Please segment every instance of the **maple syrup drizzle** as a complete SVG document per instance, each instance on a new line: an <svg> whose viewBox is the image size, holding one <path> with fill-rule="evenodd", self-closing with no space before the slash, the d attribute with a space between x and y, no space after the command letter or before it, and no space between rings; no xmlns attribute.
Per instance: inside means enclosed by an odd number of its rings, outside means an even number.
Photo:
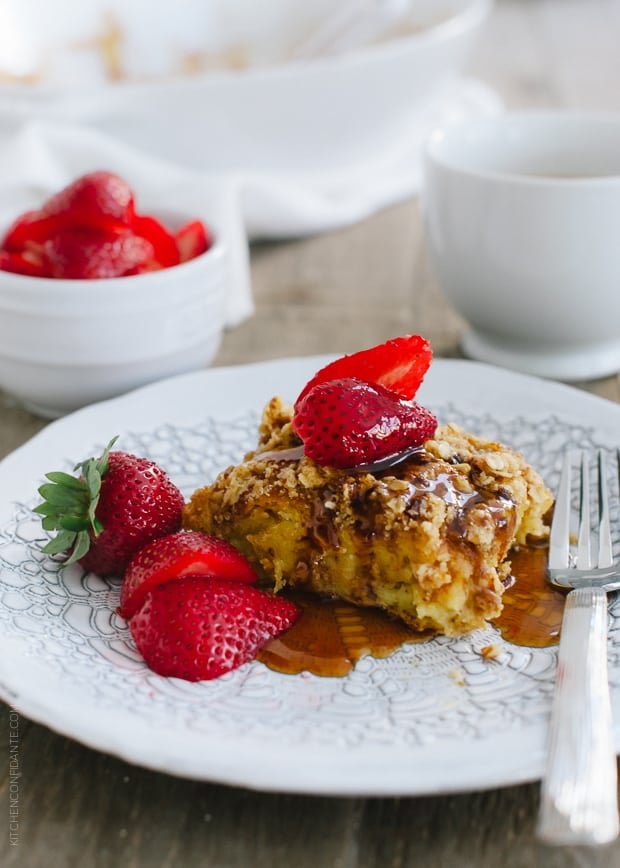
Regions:
<svg viewBox="0 0 620 868"><path fill-rule="evenodd" d="M360 607L337 600L320 598L314 595L287 591L286 596L296 602L304 612L292 629L263 647L257 658L273 670L288 674L295 674L305 671L321 676L334 677L346 675L360 658L369 654L377 658L385 658L406 643L426 641L433 637L431 632L415 632L402 622L377 609ZM546 647L558 643L565 597L563 593L550 586L546 578L547 549L543 547L526 547L510 552L514 581L503 594L504 607L500 617L493 622L504 638L514 644L532 647Z"/></svg>
<svg viewBox="0 0 620 868"><path fill-rule="evenodd" d="M398 619L389 616L379 609L360 607L339 600L323 598L304 592L285 592L286 597L293 600L302 610L302 615L292 628L271 642L259 652L258 658L270 668L289 674L295 674L305 671L324 676L342 676L347 674L361 657L370 654L378 659L386 657L406 643L425 641L433 636L431 632L416 633Z"/></svg>
<svg viewBox="0 0 620 868"><path fill-rule="evenodd" d="M386 456L373 462L356 464L347 469L349 473L368 473L375 474L392 468L412 458L422 455L423 447L417 445ZM296 461L305 456L304 444L288 448L271 450L264 452L259 452L254 456L254 460Z"/></svg>
<svg viewBox="0 0 620 868"><path fill-rule="evenodd" d="M566 594L550 585L546 577L548 548L541 547L525 547L511 551L510 558L514 582L505 591L503 597L504 608L501 614L494 622L504 639L518 645L532 647L547 647L551 645L558 644Z"/></svg>

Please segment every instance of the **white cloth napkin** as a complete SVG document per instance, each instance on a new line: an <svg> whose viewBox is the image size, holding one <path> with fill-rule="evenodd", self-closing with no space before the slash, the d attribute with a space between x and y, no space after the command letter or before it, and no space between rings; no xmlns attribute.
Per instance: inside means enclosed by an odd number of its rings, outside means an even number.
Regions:
<svg viewBox="0 0 620 868"><path fill-rule="evenodd" d="M351 163L345 170L319 167L311 172L245 170L243 166L218 174L184 166L155 155L156 147L137 148L92 127L56 120L39 120L4 111L0 115L0 230L9 225L20 212L40 205L43 200L83 173L104 168L121 175L135 189L138 209L143 213L173 211L200 218L211 224L227 249L229 295L226 322L230 328L244 321L253 311L249 265L248 240L292 237L329 230L353 223L383 207L416 194L420 186L422 145L431 128L498 111L502 107L495 93L478 81L460 80L444 91L434 102L413 113L407 131L396 139L386 132L384 146L378 148L373 158Z"/></svg>
<svg viewBox="0 0 620 868"><path fill-rule="evenodd" d="M351 163L347 169L282 174L239 174L237 181L240 193L245 226L251 238L292 237L335 229L359 221L384 207L415 195L421 183L423 145L431 130L474 117L495 114L502 110L502 103L495 92L479 81L468 79L458 81L446 89L433 101L413 113L407 129L396 139L386 130L382 147L378 148L373 158Z"/></svg>

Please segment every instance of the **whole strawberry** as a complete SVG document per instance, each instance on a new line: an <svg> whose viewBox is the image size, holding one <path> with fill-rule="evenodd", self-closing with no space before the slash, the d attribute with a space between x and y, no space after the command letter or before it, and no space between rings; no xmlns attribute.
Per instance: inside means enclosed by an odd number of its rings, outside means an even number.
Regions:
<svg viewBox="0 0 620 868"><path fill-rule="evenodd" d="M146 596L140 608L130 621L130 630L137 648L151 669L162 676L176 677L191 681L208 680L218 677L253 659L266 643L290 627L301 613L293 602L260 590L245 582L222 578L192 576L169 581L152 589Z"/></svg>
<svg viewBox="0 0 620 868"><path fill-rule="evenodd" d="M46 473L47 482L38 489L43 501L34 511L42 516L43 529L59 532L42 550L49 554L67 553L65 565L78 561L84 569L103 576L120 576L131 558L144 546L156 538L179 530L184 499L180 491L154 462L125 452L110 451L117 438L113 438L99 458L90 458L76 465L75 470L80 472L78 477L62 472Z"/></svg>
<svg viewBox="0 0 620 868"><path fill-rule="evenodd" d="M411 401L403 401L394 393L382 387L350 377L317 383L296 404L292 427L303 441L305 454L319 464L343 469L374 462L421 445L433 436L438 422L430 411Z"/></svg>

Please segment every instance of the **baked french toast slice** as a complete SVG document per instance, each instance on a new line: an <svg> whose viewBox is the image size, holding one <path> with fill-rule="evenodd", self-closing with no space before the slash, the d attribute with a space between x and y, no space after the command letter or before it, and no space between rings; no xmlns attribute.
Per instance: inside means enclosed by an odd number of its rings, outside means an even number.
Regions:
<svg viewBox="0 0 620 868"><path fill-rule="evenodd" d="M540 476L516 450L467 433L455 425L439 426L434 437L397 465L380 471L343 470L317 464L305 456L292 425L293 408L274 397L264 410L257 449L247 455L242 463L224 470L211 484L195 492L184 509L184 527L221 536L235 546L254 564L263 582L277 590L289 587L343 599L358 605L380 607L417 630L430 629L449 636L467 633L501 614L502 594L510 573L509 549L548 536L546 517L554 500Z"/></svg>

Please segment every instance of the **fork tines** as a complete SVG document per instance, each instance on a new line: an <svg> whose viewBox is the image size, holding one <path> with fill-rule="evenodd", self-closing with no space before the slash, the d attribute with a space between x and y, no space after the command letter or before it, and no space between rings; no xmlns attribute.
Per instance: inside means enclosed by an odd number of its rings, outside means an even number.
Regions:
<svg viewBox="0 0 620 868"><path fill-rule="evenodd" d="M570 451L565 454L555 505L550 537L549 554L549 571L564 570L570 567L582 571L612 567L614 559L610 515L610 502L607 453L600 448L594 455L595 480L597 484L592 488L591 453L585 450ZM616 480L620 463L620 450L616 450L614 458L616 465ZM572 522L576 517L577 525Z"/></svg>

